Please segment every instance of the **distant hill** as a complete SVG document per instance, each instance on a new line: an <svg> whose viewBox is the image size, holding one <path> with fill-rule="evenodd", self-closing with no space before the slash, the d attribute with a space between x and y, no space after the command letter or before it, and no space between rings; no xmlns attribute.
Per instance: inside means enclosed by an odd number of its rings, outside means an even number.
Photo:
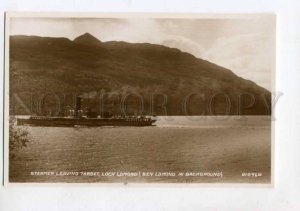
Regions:
<svg viewBox="0 0 300 211"><path fill-rule="evenodd" d="M82 93L86 95L91 92L95 93L106 92L104 106L116 113L120 112L120 105L123 103L129 113L141 113L141 105L138 96L143 99L143 113L148 114L152 111L159 115L165 114L165 109L168 115L183 115L187 113L191 115L223 115L229 113L233 115L270 115L270 92L251 81L243 79L227 69L174 48L170 48L165 46L146 43L102 42L90 34L87 33L78 37L72 41L66 38L43 37L18 35L10 37L10 80L11 112L18 114L29 113L20 106L21 99L27 106L32 99L33 110L37 113L40 96L44 93L56 93L58 97L53 96L51 101L43 104L43 109L52 109L57 98L62 102L59 106L65 110L74 105L70 99L66 100L65 93ZM86 101L87 106L93 105L98 106L98 96L95 100L90 99L90 105ZM19 94L19 100L12 94ZM155 105L151 111L150 104ZM35 93L30 97L29 92ZM58 113L63 116L63 111ZM47 98L51 98L50 94Z"/></svg>
<svg viewBox="0 0 300 211"><path fill-rule="evenodd" d="M102 42L90 34L88 33L86 33L74 39L73 42L76 42L74 43L90 46L99 46L103 43Z"/></svg>

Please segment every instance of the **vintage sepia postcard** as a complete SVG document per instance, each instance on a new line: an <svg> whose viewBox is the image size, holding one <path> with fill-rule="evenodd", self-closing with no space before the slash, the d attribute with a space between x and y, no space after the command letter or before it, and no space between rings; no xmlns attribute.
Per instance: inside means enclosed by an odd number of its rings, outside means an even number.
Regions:
<svg viewBox="0 0 300 211"><path fill-rule="evenodd" d="M275 70L276 16L272 14L211 15L207 14L150 14L44 13L12 13L6 13L5 70L5 174L7 183L140 183L237 184L273 184L273 122L276 118L272 116Z"/></svg>

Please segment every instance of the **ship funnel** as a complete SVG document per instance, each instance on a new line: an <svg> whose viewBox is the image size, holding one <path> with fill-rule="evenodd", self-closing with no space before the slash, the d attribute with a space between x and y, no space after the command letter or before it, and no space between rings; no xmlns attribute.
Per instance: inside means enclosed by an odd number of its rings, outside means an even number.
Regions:
<svg viewBox="0 0 300 211"><path fill-rule="evenodd" d="M76 98L75 107L74 116L77 117L81 117L81 102L82 98L78 96Z"/></svg>

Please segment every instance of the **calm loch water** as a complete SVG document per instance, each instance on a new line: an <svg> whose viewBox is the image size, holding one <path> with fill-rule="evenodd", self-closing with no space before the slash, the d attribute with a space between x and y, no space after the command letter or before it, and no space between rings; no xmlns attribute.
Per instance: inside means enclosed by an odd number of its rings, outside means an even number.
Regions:
<svg viewBox="0 0 300 211"><path fill-rule="evenodd" d="M271 128L270 119L263 116L248 116L244 118L236 117L230 117L226 119L222 117L193 117L194 119L183 117L159 117L155 127L82 127L78 128L42 127L25 127L30 133L31 140L27 147L18 152L15 158L10 159L9 170L9 182L134 182L189 182L200 183L204 182L265 183L270 182L271 160Z"/></svg>

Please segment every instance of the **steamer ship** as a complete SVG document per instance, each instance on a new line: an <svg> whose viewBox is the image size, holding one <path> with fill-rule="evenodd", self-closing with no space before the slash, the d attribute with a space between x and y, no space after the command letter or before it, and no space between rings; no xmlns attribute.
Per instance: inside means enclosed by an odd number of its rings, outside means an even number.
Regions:
<svg viewBox="0 0 300 211"><path fill-rule="evenodd" d="M82 115L83 113L81 109L81 98L77 96L76 100L75 109L70 111L70 116L66 117L37 116L31 116L28 118L17 118L17 125L43 126L56 127L66 127L87 126L91 127L108 126L134 126L138 127L147 126L153 126L153 123L157 121L154 117L138 116L124 116L126 117L116 116L113 115L109 112L103 112L102 116L98 116L97 113L89 111L90 112L86 112L86 115Z"/></svg>

